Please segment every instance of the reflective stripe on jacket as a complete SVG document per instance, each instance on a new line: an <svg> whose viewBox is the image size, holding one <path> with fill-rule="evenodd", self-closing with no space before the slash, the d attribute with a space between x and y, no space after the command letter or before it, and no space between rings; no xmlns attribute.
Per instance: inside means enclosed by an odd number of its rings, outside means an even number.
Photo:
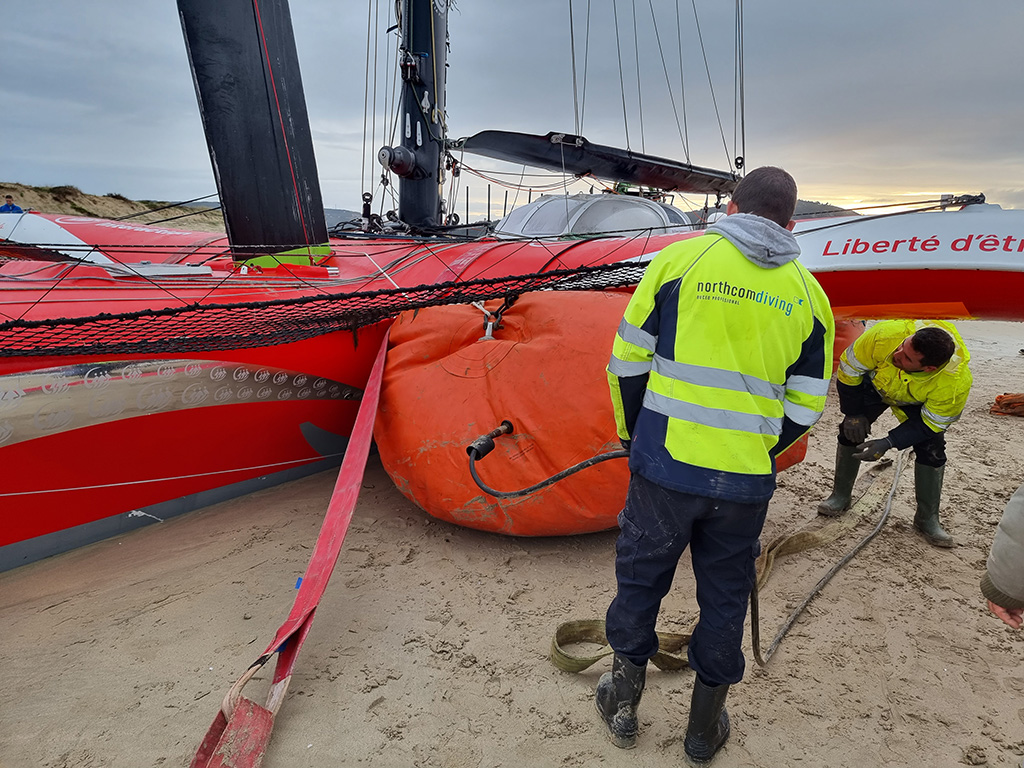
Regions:
<svg viewBox="0 0 1024 768"><path fill-rule="evenodd" d="M753 262L722 235L711 234L669 245L652 261L627 308L615 339L608 374L619 437L632 440L630 469L667 489L750 503L768 500L775 489L774 451L784 430L794 441L817 421L823 410L831 374L834 321L828 300L817 281L791 254L784 264L761 266Z"/></svg>
<svg viewBox="0 0 1024 768"><path fill-rule="evenodd" d="M921 404L921 420L934 432L943 432L959 418L966 404L972 382L972 376L968 366L970 355L963 340L954 326L948 322L936 320L886 320L871 327L842 353L837 379L845 385L858 386L866 375L884 401L889 404L900 423L908 418L899 405ZM893 362L892 355L905 339L920 329L929 326L940 327L954 337L955 352L948 363L935 371L911 373L899 369Z"/></svg>

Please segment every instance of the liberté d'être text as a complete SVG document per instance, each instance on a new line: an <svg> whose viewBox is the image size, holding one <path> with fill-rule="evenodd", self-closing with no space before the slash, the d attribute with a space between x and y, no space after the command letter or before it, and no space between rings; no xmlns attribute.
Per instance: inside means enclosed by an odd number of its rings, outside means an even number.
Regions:
<svg viewBox="0 0 1024 768"><path fill-rule="evenodd" d="M860 238L850 238L843 242L830 240L826 242L822 252L823 256L855 255L864 253L931 252L937 251L943 245L938 237L922 238L916 237L890 240L864 240ZM1024 239L1009 235L998 237L994 235L978 235L973 234L954 239L949 246L952 252L965 252L972 250L987 252L1002 251L1024 253Z"/></svg>

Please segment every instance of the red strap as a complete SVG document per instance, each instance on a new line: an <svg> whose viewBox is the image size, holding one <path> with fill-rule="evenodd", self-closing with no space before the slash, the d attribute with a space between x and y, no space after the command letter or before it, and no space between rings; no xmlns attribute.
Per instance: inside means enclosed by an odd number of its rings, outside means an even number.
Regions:
<svg viewBox="0 0 1024 768"><path fill-rule="evenodd" d="M367 384L322 527L290 613L263 654L249 668L226 695L221 709L203 740L190 768L256 768L260 764L269 739L274 717L282 702L296 657L311 626L316 609L333 571L356 504L368 456L380 393L388 340L386 333ZM266 707L262 707L241 696L241 689L252 676L275 654L279 655Z"/></svg>

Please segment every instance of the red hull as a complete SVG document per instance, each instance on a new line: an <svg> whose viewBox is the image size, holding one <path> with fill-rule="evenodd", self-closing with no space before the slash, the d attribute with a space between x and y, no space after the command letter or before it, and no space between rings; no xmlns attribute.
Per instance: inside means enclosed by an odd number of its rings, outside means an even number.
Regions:
<svg viewBox="0 0 1024 768"><path fill-rule="evenodd" d="M829 297L836 317L844 319L869 318L873 319L906 318L977 319L1020 321L1024 316L1024 272L998 272L964 269L944 270L891 270L884 273L863 271L822 272L815 275Z"/></svg>
<svg viewBox="0 0 1024 768"><path fill-rule="evenodd" d="M383 290L545 272L626 261L647 261L670 242L702 233L580 240L444 242L358 239L332 241L332 255L310 257L312 265L240 270L225 256L224 238L70 217L25 216L18 232L39 228L38 241L59 254L87 255L93 263L77 265L23 261L0 262L0 379L0 464L5 468L0 535L0 570L144 523L149 516L163 517L337 463L386 321L353 332L335 330L288 342L290 329L303 329L304 317L262 327L256 311L249 326L259 342L204 347L214 352L179 352L193 347L174 326L154 325L146 340L158 340L160 353L37 355L39 341L25 341L24 328L7 320L43 321L214 304L222 305ZM823 284L838 318L927 317L1024 320L1024 256L1015 252L1024 220L1016 210L906 218L798 227L804 262ZM950 247L926 253L898 254L892 263L875 256L881 250L935 243ZM57 329L75 344L76 325L66 322ZM137 330L111 322L106 330L116 334ZM898 226L918 234L897 239L892 226ZM23 256L26 249L7 246L8 256ZM90 243L114 240L118 246L93 247Z"/></svg>

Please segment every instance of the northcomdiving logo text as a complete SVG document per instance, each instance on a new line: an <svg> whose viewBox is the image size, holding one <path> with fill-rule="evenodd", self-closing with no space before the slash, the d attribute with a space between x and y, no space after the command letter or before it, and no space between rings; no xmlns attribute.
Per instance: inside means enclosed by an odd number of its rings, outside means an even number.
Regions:
<svg viewBox="0 0 1024 768"><path fill-rule="evenodd" d="M740 299L748 300L774 308L784 312L786 316L790 316L794 306L794 302L772 294L764 290L757 291L739 286L732 285L725 281L713 282L698 281L696 285L697 298L724 301L738 305ZM802 304L802 299L795 299L797 304Z"/></svg>

